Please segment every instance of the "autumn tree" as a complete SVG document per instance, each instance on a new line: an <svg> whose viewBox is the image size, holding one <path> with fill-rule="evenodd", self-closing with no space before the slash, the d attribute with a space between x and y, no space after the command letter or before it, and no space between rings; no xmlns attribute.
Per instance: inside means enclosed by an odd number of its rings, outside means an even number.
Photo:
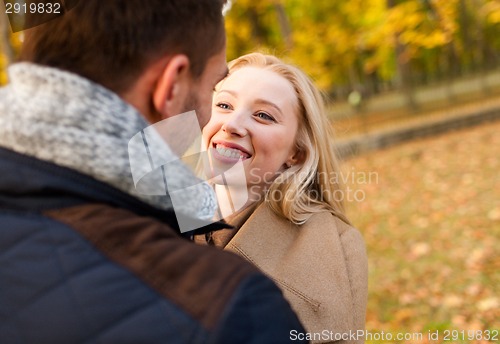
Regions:
<svg viewBox="0 0 500 344"><path fill-rule="evenodd" d="M409 106L416 106L411 92L414 86L445 79L454 78L469 72L498 66L500 47L500 2L496 0L352 0L348 1L332 0L264 0L257 2L249 0L235 0L227 18L228 46L228 57L232 59L242 54L257 50L274 53L300 66L312 76L320 87L337 95L346 96L348 90L361 86L369 93L376 93L389 88L399 87L406 91Z"/></svg>

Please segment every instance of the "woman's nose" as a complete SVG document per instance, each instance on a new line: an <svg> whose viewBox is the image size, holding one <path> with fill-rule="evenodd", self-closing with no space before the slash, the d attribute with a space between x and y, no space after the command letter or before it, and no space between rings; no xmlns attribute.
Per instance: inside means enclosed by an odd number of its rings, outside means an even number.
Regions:
<svg viewBox="0 0 500 344"><path fill-rule="evenodd" d="M241 112L233 112L222 126L222 130L231 135L236 135L242 137L246 135L247 131L244 114Z"/></svg>

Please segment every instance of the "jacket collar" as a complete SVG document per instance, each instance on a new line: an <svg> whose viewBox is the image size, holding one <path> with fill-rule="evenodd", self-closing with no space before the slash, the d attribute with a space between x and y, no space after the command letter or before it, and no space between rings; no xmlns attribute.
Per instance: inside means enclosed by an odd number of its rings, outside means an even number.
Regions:
<svg viewBox="0 0 500 344"><path fill-rule="evenodd" d="M197 218L210 220L215 212L215 196L212 189L193 174L168 145L156 135L146 134L154 131L139 112L113 92L81 76L59 69L24 62L9 66L9 84L0 90L0 146L11 150L78 171L114 187L155 207L167 210L175 206L177 212L182 211ZM133 170L141 170L141 184L136 183L132 175L131 162L138 160ZM167 182L171 197L166 197ZM159 163L158 157L162 158L167 164ZM140 189L145 183L148 187ZM181 190L174 194L172 190Z"/></svg>
<svg viewBox="0 0 500 344"><path fill-rule="evenodd" d="M90 203L102 203L128 210L140 216L152 217L168 225L180 234L178 220L174 211L170 209L165 210L154 207L122 191L75 170L57 165L31 157L0 147L0 204L0 209L6 210L38 212ZM181 234L187 238L194 234L201 234L225 228L232 228L227 223L218 222Z"/></svg>

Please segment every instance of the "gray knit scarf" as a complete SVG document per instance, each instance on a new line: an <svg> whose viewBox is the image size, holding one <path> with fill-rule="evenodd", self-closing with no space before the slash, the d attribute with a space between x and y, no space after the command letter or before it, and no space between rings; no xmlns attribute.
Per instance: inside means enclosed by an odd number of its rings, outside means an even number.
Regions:
<svg viewBox="0 0 500 344"><path fill-rule="evenodd" d="M111 185L156 207L163 209L172 208L172 200L159 192L142 193L137 190L133 180L129 160L129 141L149 125L137 111L112 92L80 76L60 70L28 63L17 63L9 68L9 84L0 91L0 146L47 161L79 171ZM177 190L185 190L181 204L173 209L204 220L211 219L215 209L215 197L212 190L204 183L200 184L187 167L183 165L167 146L161 153L170 161L162 175L168 175L168 187Z"/></svg>

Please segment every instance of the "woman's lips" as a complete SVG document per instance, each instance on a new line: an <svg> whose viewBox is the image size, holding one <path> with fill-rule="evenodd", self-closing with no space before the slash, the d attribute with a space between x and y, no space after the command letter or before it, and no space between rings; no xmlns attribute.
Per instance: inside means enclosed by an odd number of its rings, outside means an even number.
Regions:
<svg viewBox="0 0 500 344"><path fill-rule="evenodd" d="M211 148L213 157L218 160L227 163L234 163L240 160L246 160L252 156L242 147L238 145L230 143L223 142L216 142L218 143L213 143Z"/></svg>

